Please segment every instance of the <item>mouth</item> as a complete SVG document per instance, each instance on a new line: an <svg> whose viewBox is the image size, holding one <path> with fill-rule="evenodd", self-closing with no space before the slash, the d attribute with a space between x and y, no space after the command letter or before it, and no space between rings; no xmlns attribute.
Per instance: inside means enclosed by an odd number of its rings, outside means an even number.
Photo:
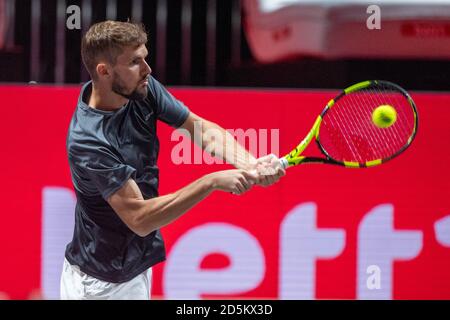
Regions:
<svg viewBox="0 0 450 320"><path fill-rule="evenodd" d="M145 78L140 83L139 81L139 86L147 86L148 84L149 77L147 77Z"/></svg>

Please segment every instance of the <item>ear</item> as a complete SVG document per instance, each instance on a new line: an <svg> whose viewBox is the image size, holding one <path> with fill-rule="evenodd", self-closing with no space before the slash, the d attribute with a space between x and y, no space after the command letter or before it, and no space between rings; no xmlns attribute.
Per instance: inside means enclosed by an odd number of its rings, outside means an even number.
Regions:
<svg viewBox="0 0 450 320"><path fill-rule="evenodd" d="M110 73L106 64L104 63L98 63L96 67L96 71L99 77L106 77L110 75Z"/></svg>

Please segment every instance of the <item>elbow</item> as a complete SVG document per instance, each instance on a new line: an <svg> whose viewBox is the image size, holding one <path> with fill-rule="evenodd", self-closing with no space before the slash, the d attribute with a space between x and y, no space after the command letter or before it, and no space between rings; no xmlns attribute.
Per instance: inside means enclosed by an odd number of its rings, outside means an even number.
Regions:
<svg viewBox="0 0 450 320"><path fill-rule="evenodd" d="M138 213L133 215L133 218L128 225L128 226L134 233L140 237L145 237L147 236L158 229L158 228L148 221L144 220L143 216L142 215Z"/></svg>
<svg viewBox="0 0 450 320"><path fill-rule="evenodd" d="M147 235L151 233L152 232L147 232L141 228L134 226L133 227L129 226L131 230L132 231L138 236L143 238L147 236Z"/></svg>
<svg viewBox="0 0 450 320"><path fill-rule="evenodd" d="M157 230L158 229L145 230L141 230L137 229L132 231L134 232L134 233L140 237L143 238L147 237L148 235Z"/></svg>
<svg viewBox="0 0 450 320"><path fill-rule="evenodd" d="M145 228L142 226L136 223L137 224L129 225L129 228L138 236L143 238L147 236L158 229L154 228Z"/></svg>

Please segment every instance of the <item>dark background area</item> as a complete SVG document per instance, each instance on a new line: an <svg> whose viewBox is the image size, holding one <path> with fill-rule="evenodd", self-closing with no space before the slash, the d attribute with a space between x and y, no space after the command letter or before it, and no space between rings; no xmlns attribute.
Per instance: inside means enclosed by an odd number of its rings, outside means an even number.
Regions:
<svg viewBox="0 0 450 320"><path fill-rule="evenodd" d="M215 78L212 82L207 79L206 47L207 39L206 19L207 13L207 0L192 0L192 25L190 73L188 78L183 80L180 69L182 61L181 38L181 0L169 0L167 18L165 84L174 86L181 85L185 86L258 87L307 88L342 88L359 81L374 79L383 79L395 82L410 90L450 90L450 61L442 60L337 59L329 60L312 57L301 57L280 63L259 64L252 55L241 26L240 63L232 63L231 54L231 25L232 1L217 1L217 13ZM0 53L0 82L22 82L37 81L41 83L51 83L55 81L54 68L56 42L55 37L57 0L41 1L41 26L32 26L30 21L32 0L16 0L14 47ZM65 83L82 83L81 71L80 46L82 31L65 29ZM155 32L157 1L143 1L142 20L149 34L149 63L158 79L158 71L155 67L158 58L155 49L159 40ZM30 79L30 29L40 27L40 79ZM94 0L92 4L92 23L106 19L106 0ZM117 20L126 21L131 15L131 5L129 1L117 1ZM66 1L67 5L75 4L81 7L81 0L76 1ZM243 11L241 18L245 19Z"/></svg>

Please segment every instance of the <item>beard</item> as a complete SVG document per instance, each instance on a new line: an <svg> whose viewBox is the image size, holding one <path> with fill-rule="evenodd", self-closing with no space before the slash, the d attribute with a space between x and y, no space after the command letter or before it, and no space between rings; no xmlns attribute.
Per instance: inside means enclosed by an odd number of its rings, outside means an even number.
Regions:
<svg viewBox="0 0 450 320"><path fill-rule="evenodd" d="M129 90L127 90L125 83L120 77L117 73L114 73L114 79L112 85L112 91L117 94L127 99L132 100L143 100L147 97L148 91L147 85L141 89L139 85L139 84L129 93L128 94ZM143 80L148 77L147 76L142 79Z"/></svg>

